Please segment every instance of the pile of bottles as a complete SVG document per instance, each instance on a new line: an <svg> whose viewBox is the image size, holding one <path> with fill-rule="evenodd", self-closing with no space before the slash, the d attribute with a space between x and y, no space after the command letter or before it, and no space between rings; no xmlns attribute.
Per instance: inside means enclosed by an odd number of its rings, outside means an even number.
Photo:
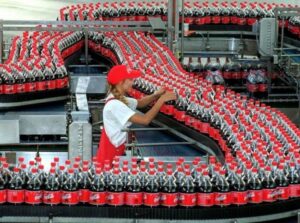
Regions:
<svg viewBox="0 0 300 223"><path fill-rule="evenodd" d="M142 206L155 207L159 206L172 207L178 206L187 207L199 206L203 207L254 204L300 197L300 159L292 159L279 163L273 160L271 165L267 162L262 162L258 164L254 162L249 162L245 165L236 161L233 157L227 156L225 165L221 165L214 157L210 157L208 165L199 157L195 157L191 164L186 162L183 157L179 157L175 165L150 158L146 163L143 159L138 163L136 158L120 161L119 157L115 157L112 168L108 161L103 164L97 163L97 159L93 158L92 162L83 161L77 156L72 164L70 160L66 160L64 165L60 165L59 158L55 157L49 171L45 171L40 156L36 158L25 165L23 157L19 157L17 166L11 171L5 157L1 157L0 180L0 203L39 205L40 204L55 205L62 204L70 206L80 204L120 206L124 205L131 206Z"/></svg>
<svg viewBox="0 0 300 223"><path fill-rule="evenodd" d="M252 25L262 18L274 18L275 16L273 11L277 7L289 8L298 7L298 5L287 4L283 3L257 2L242 2L234 1L230 2L226 1L216 1L212 2L206 1L201 2L195 1L194 2L186 1L184 4L184 9L179 8L180 21L182 21L182 15L184 15L184 22L190 24L202 25L207 24L225 24L248 25ZM108 20L119 21L147 21L148 16L161 17L162 21L167 21L168 2L164 0L159 2L155 1L143 2L107 2L71 5L60 9L60 20L100 20L104 21ZM294 34L299 35L300 33L299 17L285 18L285 23L279 16L279 25L287 28Z"/></svg>

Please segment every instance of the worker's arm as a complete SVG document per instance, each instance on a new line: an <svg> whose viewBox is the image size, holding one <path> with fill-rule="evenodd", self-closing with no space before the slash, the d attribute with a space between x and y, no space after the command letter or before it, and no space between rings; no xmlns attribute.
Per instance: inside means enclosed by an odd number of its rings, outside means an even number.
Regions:
<svg viewBox="0 0 300 223"><path fill-rule="evenodd" d="M144 97L138 100L137 108L143 108L149 105L154 101L158 99L159 97L165 93L165 89L162 88L152 94Z"/></svg>
<svg viewBox="0 0 300 223"><path fill-rule="evenodd" d="M155 117L158 113L165 102L173 100L176 100L176 94L172 92L166 92L160 97L154 105L147 113L143 114L136 113L128 120L131 122L137 124L148 125Z"/></svg>

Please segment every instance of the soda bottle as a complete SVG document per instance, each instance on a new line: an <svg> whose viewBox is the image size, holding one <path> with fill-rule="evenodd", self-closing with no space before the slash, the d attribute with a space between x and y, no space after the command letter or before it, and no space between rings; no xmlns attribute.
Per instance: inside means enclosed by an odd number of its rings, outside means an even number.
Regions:
<svg viewBox="0 0 300 223"><path fill-rule="evenodd" d="M57 175L58 181L60 185L64 185L63 184L66 178L67 174L65 171L65 166L59 166L59 173Z"/></svg>
<svg viewBox="0 0 300 223"><path fill-rule="evenodd" d="M90 194L90 190L91 182L88 173L88 167L83 167L83 171L80 174L78 183L79 189L79 201L82 203L87 203L89 202Z"/></svg>
<svg viewBox="0 0 300 223"><path fill-rule="evenodd" d="M232 204L232 193L231 193L229 184L225 178L225 170L221 169L219 172L221 173L217 176L216 180L215 189L216 187L215 200L215 204L221 206L227 206L231 204Z"/></svg>
<svg viewBox="0 0 300 223"><path fill-rule="evenodd" d="M124 205L125 196L124 193L124 188L121 176L120 175L120 171L119 169L115 169L114 168L113 173L110 177L108 185L108 192L107 199L107 203L112 206L120 206Z"/></svg>
<svg viewBox="0 0 300 223"><path fill-rule="evenodd" d="M32 171L31 177L29 178L26 186L25 195L25 203L33 205L41 204L42 202L43 194L42 187L43 185L40 179L38 172L36 168L33 168Z"/></svg>
<svg viewBox="0 0 300 223"><path fill-rule="evenodd" d="M75 178L74 175L74 170L75 169L71 168L68 170L68 174L67 177L64 182L62 186L62 204L69 205L75 205L79 203L79 202L78 183Z"/></svg>
<svg viewBox="0 0 300 223"><path fill-rule="evenodd" d="M247 194L248 203L255 203L253 204L261 203L263 200L263 196L262 185L261 181L258 176L258 172L257 168L253 168L249 175L248 176L247 187L248 185L248 196Z"/></svg>
<svg viewBox="0 0 300 223"><path fill-rule="evenodd" d="M3 172L4 171L0 172L0 204L2 204L6 202L7 200L7 188L6 190L7 184L4 179Z"/></svg>
<svg viewBox="0 0 300 223"><path fill-rule="evenodd" d="M161 191L161 205L163 206L170 207L174 207L178 205L178 194L176 180L174 176L173 177L173 173L172 169L167 169L167 175L162 186Z"/></svg>
<svg viewBox="0 0 300 223"><path fill-rule="evenodd" d="M15 167L13 171L13 175L8 185L7 196L7 202L10 203L15 204L19 204L24 202L24 189L23 185L24 183L20 175L20 169L19 169Z"/></svg>
<svg viewBox="0 0 300 223"><path fill-rule="evenodd" d="M247 189L246 184L242 177L242 170L240 169L238 169L236 173L234 172L232 173L232 177L230 181L229 181L233 197L233 204L240 205L246 204L247 202Z"/></svg>
<svg viewBox="0 0 300 223"><path fill-rule="evenodd" d="M195 186L193 178L189 169L187 169L185 175L178 188L179 194L179 205L185 207L192 207L196 205L196 197Z"/></svg>
<svg viewBox="0 0 300 223"><path fill-rule="evenodd" d="M277 186L277 199L280 200L287 200L290 196L289 185L289 181L287 177L285 176L284 171L284 167L283 165L279 165L279 167L277 171L276 175L274 179Z"/></svg>
<svg viewBox="0 0 300 223"><path fill-rule="evenodd" d="M215 203L215 196L214 189L209 176L209 173L206 169L201 176L196 179L195 183L197 195L197 205L200 206L206 207L213 206Z"/></svg>
<svg viewBox="0 0 300 223"><path fill-rule="evenodd" d="M269 166L268 165L265 169L266 175L265 173L265 177L262 181L263 191L263 200L266 202L274 202L277 198L276 184L271 172L271 167Z"/></svg>
<svg viewBox="0 0 300 223"><path fill-rule="evenodd" d="M97 157L93 157L92 160L92 162L89 169L89 175L90 179L93 179L94 175L95 177L96 169L96 165L98 164L97 159ZM101 163L100 166L101 168Z"/></svg>
<svg viewBox="0 0 300 223"><path fill-rule="evenodd" d="M137 169L133 169L131 173L131 175L129 175L129 179L126 187L125 200L125 204L129 206L139 206L143 204L143 197L142 186L139 178L138 175Z"/></svg>
<svg viewBox="0 0 300 223"><path fill-rule="evenodd" d="M299 197L300 195L300 179L299 175L295 166L296 166L294 162L291 162L290 165L290 173L288 174L289 184L290 197Z"/></svg>
<svg viewBox="0 0 300 223"><path fill-rule="evenodd" d="M43 198L43 202L44 204L53 205L57 205L61 203L61 185L57 177L56 178L56 173L55 169L50 169L50 172L46 180L45 186L44 187Z"/></svg>
<svg viewBox="0 0 300 223"><path fill-rule="evenodd" d="M104 180L106 185L109 185L110 180L111 176L112 175L110 170L111 170L110 164L109 161L106 160L104 166L104 174L103 172L104 176Z"/></svg>
<svg viewBox="0 0 300 223"><path fill-rule="evenodd" d="M157 175L156 177L154 169L150 169L149 174L147 175L145 184L144 189L144 204L145 206L154 207L159 205L160 203L160 186L158 182Z"/></svg>
<svg viewBox="0 0 300 223"><path fill-rule="evenodd" d="M8 188L8 185L10 181L12 178L12 173L9 169L9 167L8 163L4 162L6 163L3 163L3 168L2 173L6 188L7 186Z"/></svg>
<svg viewBox="0 0 300 223"><path fill-rule="evenodd" d="M91 183L90 190L90 196L89 203L97 206L106 204L107 192L103 174L102 173L101 168L96 168L95 173L95 175Z"/></svg>

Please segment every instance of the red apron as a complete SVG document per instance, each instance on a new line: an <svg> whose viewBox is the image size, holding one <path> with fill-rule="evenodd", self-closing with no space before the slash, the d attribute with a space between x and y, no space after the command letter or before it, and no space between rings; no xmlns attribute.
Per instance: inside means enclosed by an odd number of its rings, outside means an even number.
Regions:
<svg viewBox="0 0 300 223"><path fill-rule="evenodd" d="M112 162L115 156L120 156L124 154L125 150L125 144L120 145L119 147L115 147L110 141L108 137L104 128L103 128L98 148L97 155L97 159L99 163L103 166L105 160L109 160L110 164L112 164ZM118 100L114 98L110 98L104 103L106 104L111 100Z"/></svg>

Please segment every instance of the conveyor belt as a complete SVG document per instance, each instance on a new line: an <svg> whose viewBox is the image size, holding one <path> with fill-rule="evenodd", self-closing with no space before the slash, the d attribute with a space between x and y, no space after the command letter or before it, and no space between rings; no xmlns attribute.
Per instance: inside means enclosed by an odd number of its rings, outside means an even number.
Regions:
<svg viewBox="0 0 300 223"><path fill-rule="evenodd" d="M189 145L164 145L162 146L154 146L140 147L138 148L141 156L144 157L157 156L161 156L165 157L172 156L174 157L179 156L201 156L205 155L204 153L196 149ZM136 134L137 139L139 143L145 143L162 142L166 143L167 142L184 142L184 140L174 136L170 134L165 131L137 131Z"/></svg>
<svg viewBox="0 0 300 223"><path fill-rule="evenodd" d="M61 205L51 207L43 205L36 206L24 205L0 205L1 217L11 216L18 217L34 216L39 217L46 217L50 216L54 218L57 217L94 218L107 218L119 220L122 219L139 219L138 221L153 219L160 219L181 221L194 220L209 222L239 222L239 218L244 220L240 222L264 222L289 215L290 216L296 216L299 208L300 208L300 199L291 199L287 201L280 201L273 203L264 203L256 205L234 206L230 206L225 208L221 207L199 208L201 207L188 208L176 207L172 208L158 207L154 208L140 207L129 207L125 206L121 207L117 207L105 206L97 207L86 205L79 205L70 207Z"/></svg>

